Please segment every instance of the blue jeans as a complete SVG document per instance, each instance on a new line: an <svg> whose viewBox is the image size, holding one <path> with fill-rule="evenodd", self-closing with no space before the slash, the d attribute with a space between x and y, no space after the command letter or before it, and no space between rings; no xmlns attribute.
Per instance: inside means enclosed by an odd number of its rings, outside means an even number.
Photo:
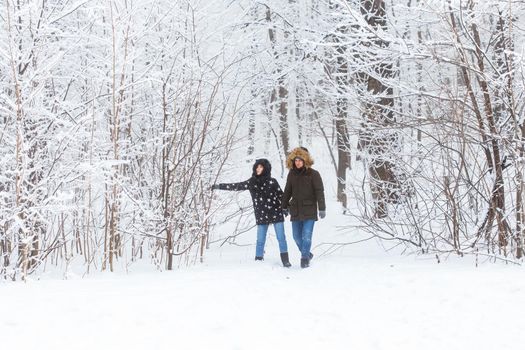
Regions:
<svg viewBox="0 0 525 350"><path fill-rule="evenodd" d="M261 224L257 226L257 232L256 253L256 257L264 257L264 250L266 239L266 237L269 225L267 224ZM278 222L273 224L276 235L279 245L280 252L284 253L288 252L286 240L284 230L284 222Z"/></svg>
<svg viewBox="0 0 525 350"><path fill-rule="evenodd" d="M292 221L292 227L293 237L301 253L301 257L309 259L310 257L310 251L312 243L312 237L315 220L305 220L301 221Z"/></svg>

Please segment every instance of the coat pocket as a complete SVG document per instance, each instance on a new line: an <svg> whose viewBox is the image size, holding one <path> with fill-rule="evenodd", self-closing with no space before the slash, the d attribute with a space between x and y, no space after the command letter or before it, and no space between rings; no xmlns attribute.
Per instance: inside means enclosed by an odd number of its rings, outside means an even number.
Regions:
<svg viewBox="0 0 525 350"><path fill-rule="evenodd" d="M302 209L303 215L308 216L315 216L316 214L316 205L315 201L307 199L303 199L305 200L302 200Z"/></svg>

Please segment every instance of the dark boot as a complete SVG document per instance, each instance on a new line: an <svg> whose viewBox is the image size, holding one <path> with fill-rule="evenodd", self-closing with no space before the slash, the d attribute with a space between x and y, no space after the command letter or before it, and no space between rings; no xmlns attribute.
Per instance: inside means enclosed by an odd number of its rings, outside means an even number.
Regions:
<svg viewBox="0 0 525 350"><path fill-rule="evenodd" d="M263 261L264 259L265 258L261 257L256 256L255 259L257 261Z"/></svg>
<svg viewBox="0 0 525 350"><path fill-rule="evenodd" d="M289 261L289 256L287 252L285 253L280 253L281 260L283 264L284 267L291 267L291 263Z"/></svg>
<svg viewBox="0 0 525 350"><path fill-rule="evenodd" d="M314 256L310 251L309 256L309 260L312 260Z"/></svg>
<svg viewBox="0 0 525 350"><path fill-rule="evenodd" d="M301 267L301 268L305 268L309 267L309 259L307 258L301 258L301 263L300 261Z"/></svg>

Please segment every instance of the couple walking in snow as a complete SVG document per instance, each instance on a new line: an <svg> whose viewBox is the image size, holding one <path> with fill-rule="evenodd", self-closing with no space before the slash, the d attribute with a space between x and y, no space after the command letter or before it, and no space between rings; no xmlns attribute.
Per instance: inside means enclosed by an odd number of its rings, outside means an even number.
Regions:
<svg viewBox="0 0 525 350"><path fill-rule="evenodd" d="M290 267L288 251L284 227L284 217L290 215L293 237L301 253L301 268L307 268L313 255L310 251L312 243L312 236L315 222L318 218L318 212L320 218L324 218L326 214L323 183L320 174L312 168L313 160L306 148L300 147L293 149L287 158L286 164L289 171L285 187L283 192L277 181L271 177L271 163L265 159L258 159L253 166L252 177L244 182L234 183L224 183L213 185L212 189L230 190L235 191L249 190L252 198L257 227L257 236L255 260L263 260L266 237L269 225L273 223L279 245L281 260L284 267Z"/></svg>

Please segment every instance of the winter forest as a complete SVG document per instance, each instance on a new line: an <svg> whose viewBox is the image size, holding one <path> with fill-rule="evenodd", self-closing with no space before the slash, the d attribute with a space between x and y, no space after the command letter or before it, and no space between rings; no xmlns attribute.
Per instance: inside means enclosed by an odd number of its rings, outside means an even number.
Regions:
<svg viewBox="0 0 525 350"><path fill-rule="evenodd" d="M525 324L520 306L525 304L523 271L525 222L525 0L3 0L0 4L0 348L10 350L105 349L144 350L202 349L465 350L521 349ZM255 177L257 161L271 174L273 200L284 203L295 160L307 165L313 158L317 190L323 182L326 211L320 203L309 255L296 245L294 221L285 213L282 224L290 258L288 266L283 260L283 234L270 225L265 247L258 259L260 224L252 191L220 191Z"/></svg>
<svg viewBox="0 0 525 350"><path fill-rule="evenodd" d="M525 105L524 38L525 2L517 0L239 0L193 1L152 0L6 0L0 10L0 277L7 280L21 280L48 270L66 271L73 263L85 272L120 270L142 261L164 271L205 260L210 244L252 229L254 225L249 206L232 195L215 198L209 187L250 167L255 157L272 156L274 177L283 178L286 153L300 144L326 155L323 177L335 179L338 208L330 208L353 220L354 226L380 239L397 242L405 251L439 257L444 254L476 255L518 263L522 262L525 227ZM219 237L214 228L226 221L237 223Z"/></svg>

